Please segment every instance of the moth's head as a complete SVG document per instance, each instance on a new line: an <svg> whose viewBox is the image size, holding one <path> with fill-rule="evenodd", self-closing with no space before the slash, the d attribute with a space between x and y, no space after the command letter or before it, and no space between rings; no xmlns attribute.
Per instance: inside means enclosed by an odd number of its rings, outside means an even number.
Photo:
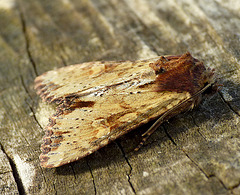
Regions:
<svg viewBox="0 0 240 195"><path fill-rule="evenodd" d="M204 63L192 57L188 51L187 53L177 56L173 56L161 57L155 62L148 65L155 71L156 77L155 83L156 83L156 92L164 91L168 91L172 92L172 91L181 93L182 92L188 92L193 95L209 84L211 84L208 90L205 90L204 94L212 94L217 91L217 87L214 81L215 80L214 75L214 71L209 68L205 68Z"/></svg>
<svg viewBox="0 0 240 195"><path fill-rule="evenodd" d="M206 97L211 96L214 94L218 91L219 91L222 85L217 83L217 81L211 81L213 82L208 83L210 82L206 82L205 86L207 86L209 84L211 85L203 92L203 96L208 96Z"/></svg>

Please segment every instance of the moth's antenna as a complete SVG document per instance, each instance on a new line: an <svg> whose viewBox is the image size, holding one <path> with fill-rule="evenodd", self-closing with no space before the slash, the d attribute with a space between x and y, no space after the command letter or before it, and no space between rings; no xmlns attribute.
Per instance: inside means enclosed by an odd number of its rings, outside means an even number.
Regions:
<svg viewBox="0 0 240 195"><path fill-rule="evenodd" d="M213 83L210 83L204 87L196 93L191 97L185 100L179 104L175 106L166 112L161 116L160 117L143 135L142 133L142 140L139 145L135 148L135 152L136 150L137 152L144 143L158 127L164 122L165 118L175 110L182 106L184 104L192 100L196 97L201 94L210 87Z"/></svg>

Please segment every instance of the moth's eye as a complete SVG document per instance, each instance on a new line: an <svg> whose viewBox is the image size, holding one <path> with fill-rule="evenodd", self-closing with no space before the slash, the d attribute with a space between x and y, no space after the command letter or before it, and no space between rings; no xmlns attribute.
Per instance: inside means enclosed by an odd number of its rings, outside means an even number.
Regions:
<svg viewBox="0 0 240 195"><path fill-rule="evenodd" d="M161 74L165 72L166 72L165 68L161 67L156 71L156 74Z"/></svg>
<svg viewBox="0 0 240 195"><path fill-rule="evenodd" d="M166 72L165 68L161 67L160 69L161 73Z"/></svg>

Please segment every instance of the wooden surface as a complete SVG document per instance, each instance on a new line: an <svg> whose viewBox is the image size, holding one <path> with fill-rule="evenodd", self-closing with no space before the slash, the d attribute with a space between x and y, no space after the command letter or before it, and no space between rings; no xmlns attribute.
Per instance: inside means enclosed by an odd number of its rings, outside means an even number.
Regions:
<svg viewBox="0 0 240 195"><path fill-rule="evenodd" d="M240 33L240 0L178 0L91 0L0 0L0 145L0 194L240 194L240 143L239 136L240 128L239 124L240 108ZM151 136L146 145L138 152L131 152L139 142L139 137L149 125L136 130L126 135L95 153L74 163L54 169L45 169L40 167L39 159L41 139L44 134L44 127L48 122L48 116L55 111L53 107L41 102L33 89L33 81L36 76L54 68L87 61L102 60L131 60L149 58L159 55L170 54L179 54L190 51L194 57L203 60L207 66L214 68L219 78L219 83L223 84L222 90L202 104L195 110L180 115L163 124L159 130Z"/></svg>

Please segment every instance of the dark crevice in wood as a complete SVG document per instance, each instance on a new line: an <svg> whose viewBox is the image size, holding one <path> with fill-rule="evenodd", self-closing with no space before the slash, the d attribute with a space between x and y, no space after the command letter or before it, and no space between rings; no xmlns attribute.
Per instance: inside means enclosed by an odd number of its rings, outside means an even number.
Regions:
<svg viewBox="0 0 240 195"><path fill-rule="evenodd" d="M240 186L240 182L235 185L231 187L231 191L232 190L239 187Z"/></svg>
<svg viewBox="0 0 240 195"><path fill-rule="evenodd" d="M37 76L38 75L36 67L36 64L32 56L30 49L30 42L28 37L26 28L26 24L23 13L20 8L19 10L20 14L20 18L22 26L23 36L24 34L25 42L26 52L30 62L31 62L32 66L33 66L34 72Z"/></svg>
<svg viewBox="0 0 240 195"><path fill-rule="evenodd" d="M72 165L71 163L70 166L73 172L74 179L77 180L76 174Z"/></svg>
<svg viewBox="0 0 240 195"><path fill-rule="evenodd" d="M219 182L221 183L224 188L224 189L229 190L224 184L222 180L217 177L217 176L213 174L211 177L216 177Z"/></svg>
<svg viewBox="0 0 240 195"><path fill-rule="evenodd" d="M167 136L174 145L177 146L176 142L174 140L170 135L166 129L164 125L162 125Z"/></svg>
<svg viewBox="0 0 240 195"><path fill-rule="evenodd" d="M238 116L240 116L240 115L237 110L234 109L229 102L225 100L221 92L218 92L218 93L220 96L223 102L228 106L230 110Z"/></svg>
<svg viewBox="0 0 240 195"><path fill-rule="evenodd" d="M38 125L42 130L44 129L41 125L37 119L33 108L29 103L28 101L26 102L29 108L32 113L32 115L34 119ZM21 83L26 93L30 98L31 100L32 98L26 86L25 85L23 78L23 77L21 74L20 77Z"/></svg>
<svg viewBox="0 0 240 195"><path fill-rule="evenodd" d="M208 179L211 178L215 177L222 185L224 188L224 189L228 190L230 189L226 187L222 181L223 180L221 180L214 174L212 174L208 176Z"/></svg>
<svg viewBox="0 0 240 195"><path fill-rule="evenodd" d="M25 91L32 101L32 98L27 87L24 82L23 76L20 74L20 80L23 87Z"/></svg>
<svg viewBox="0 0 240 195"><path fill-rule="evenodd" d="M88 162L88 160L86 157L86 163L89 169L92 179L94 190L94 194L96 195L97 193L97 191L94 177L92 170Z"/></svg>
<svg viewBox="0 0 240 195"><path fill-rule="evenodd" d="M200 171L204 174L207 179L208 177L208 179L212 177L216 177L219 182L221 183L224 188L224 189L228 190L226 186L224 184L215 174L209 175L208 176L206 172L205 174L205 171L191 158L190 157L184 149L182 149L182 150L187 157Z"/></svg>
<svg viewBox="0 0 240 195"><path fill-rule="evenodd" d="M205 177L209 179L210 176L194 161L187 153L183 148L182 151L191 162L203 173Z"/></svg>
<svg viewBox="0 0 240 195"><path fill-rule="evenodd" d="M26 193L21 179L18 173L16 165L14 162L6 152L3 147L1 143L0 144L0 148L6 156L7 157L12 170L12 173L17 186L18 191L20 195L25 195Z"/></svg>
<svg viewBox="0 0 240 195"><path fill-rule="evenodd" d="M28 105L30 110L31 110L32 114L33 117L36 122L41 129L44 130L44 129L41 125L37 119L34 111L31 105L27 102Z"/></svg>
<svg viewBox="0 0 240 195"><path fill-rule="evenodd" d="M123 148L119 142L117 140L116 143L117 145L121 151L123 156L127 163L130 169L128 174L127 172L127 174L128 182L134 194L136 194L136 191L132 183L131 182L132 167L129 161Z"/></svg>
<svg viewBox="0 0 240 195"><path fill-rule="evenodd" d="M216 177L219 182L221 183L224 188L224 189L228 190L228 189L220 179L214 174L209 175L197 164L198 163L194 161L187 153L183 148L182 150L183 152L190 161L204 174L207 179L211 178L212 177Z"/></svg>

